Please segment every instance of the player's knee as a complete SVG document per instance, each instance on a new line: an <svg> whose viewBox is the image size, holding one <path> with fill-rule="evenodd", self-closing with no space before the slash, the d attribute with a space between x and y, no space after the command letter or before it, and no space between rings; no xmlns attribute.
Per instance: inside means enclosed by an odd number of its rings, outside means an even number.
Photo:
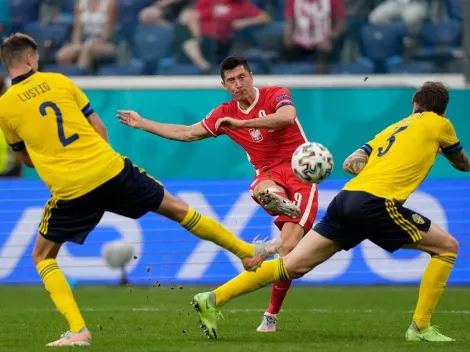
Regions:
<svg viewBox="0 0 470 352"><path fill-rule="evenodd" d="M300 261L291 258L291 256L288 256L284 258L285 267L291 279L296 279L300 278L310 271L312 269L309 266L299 262Z"/></svg>
<svg viewBox="0 0 470 352"><path fill-rule="evenodd" d="M457 254L459 249L459 244L457 240L453 236L449 234L443 242L441 249L443 252L444 253L453 253Z"/></svg>
<svg viewBox="0 0 470 352"><path fill-rule="evenodd" d="M433 244L424 248L429 250L426 251L431 254L456 253L454 254L458 254L459 245L458 241L451 235L447 232L443 232L434 242Z"/></svg>
<svg viewBox="0 0 470 352"><path fill-rule="evenodd" d="M165 190L164 198L160 206L156 212L172 220L179 222L183 221L187 213L189 208L188 204L180 199L175 197Z"/></svg>
<svg viewBox="0 0 470 352"><path fill-rule="evenodd" d="M285 256L291 252L298 244L302 239L304 235L305 231L303 227L297 223L287 222L282 225L281 236L281 243L278 251L281 256Z"/></svg>
<svg viewBox="0 0 470 352"><path fill-rule="evenodd" d="M290 278L293 279L297 279L302 277L311 270L305 266L298 265L290 268L288 268L288 273Z"/></svg>
<svg viewBox="0 0 470 352"><path fill-rule="evenodd" d="M299 241L297 241L297 239L292 236L292 237L286 240L283 240L279 248L279 253L281 256L285 256L288 254L295 248Z"/></svg>
<svg viewBox="0 0 470 352"><path fill-rule="evenodd" d="M34 250L33 248L32 257L33 263L36 265L40 262L46 259L48 259L48 252L45 247L35 246Z"/></svg>

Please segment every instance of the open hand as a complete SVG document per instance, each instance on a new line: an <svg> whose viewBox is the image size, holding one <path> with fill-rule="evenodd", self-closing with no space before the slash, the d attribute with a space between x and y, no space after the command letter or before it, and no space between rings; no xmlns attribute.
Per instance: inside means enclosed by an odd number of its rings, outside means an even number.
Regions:
<svg viewBox="0 0 470 352"><path fill-rule="evenodd" d="M138 113L134 111L124 110L118 110L117 115L117 117L121 123L129 126L135 128L139 129L143 126L143 122L144 120Z"/></svg>
<svg viewBox="0 0 470 352"><path fill-rule="evenodd" d="M222 127L224 127L228 128L232 130L238 130L242 128L244 128L244 122L243 120L239 120L229 117L225 117L217 120L215 125L215 129L217 130Z"/></svg>

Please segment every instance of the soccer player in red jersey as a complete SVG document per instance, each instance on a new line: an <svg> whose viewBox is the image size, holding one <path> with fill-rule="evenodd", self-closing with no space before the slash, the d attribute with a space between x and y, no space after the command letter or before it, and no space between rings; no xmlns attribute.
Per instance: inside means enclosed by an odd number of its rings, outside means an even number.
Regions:
<svg viewBox="0 0 470 352"><path fill-rule="evenodd" d="M282 245L279 252L281 256L286 256L312 227L317 213L318 202L316 185L303 183L295 176L291 168L291 157L296 148L307 141L299 121L289 90L282 87L255 88L253 84L253 77L248 62L242 57L232 56L225 59L221 65L222 86L232 95L233 100L222 104L210 112L202 121L190 126L159 123L142 118L139 114L133 111L118 111L118 118L122 123L168 139L182 141L194 141L225 134L244 149L255 170L255 179L250 188L251 195L271 216L278 216L274 221L281 232ZM275 332L277 327L277 317L292 281L273 283L270 304L257 331L262 332Z"/></svg>

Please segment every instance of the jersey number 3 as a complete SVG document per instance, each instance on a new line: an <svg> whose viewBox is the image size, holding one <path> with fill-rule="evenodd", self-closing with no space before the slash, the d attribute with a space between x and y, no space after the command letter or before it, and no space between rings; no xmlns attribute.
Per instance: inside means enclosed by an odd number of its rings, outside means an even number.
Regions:
<svg viewBox="0 0 470 352"><path fill-rule="evenodd" d="M71 137L66 137L64 132L62 112L56 104L52 102L45 102L39 106L40 113L43 117L47 115L47 108L51 108L55 113L57 122L58 132L59 139L63 147L65 147L69 145L78 139L79 135L76 133L70 136Z"/></svg>
<svg viewBox="0 0 470 352"><path fill-rule="evenodd" d="M405 126L401 126L397 128L395 132L387 139L388 143L388 144L384 150L382 147L378 148L378 154L377 152L378 157L381 157L388 153L388 152L394 143L396 138L395 135L405 130L408 126L406 124Z"/></svg>

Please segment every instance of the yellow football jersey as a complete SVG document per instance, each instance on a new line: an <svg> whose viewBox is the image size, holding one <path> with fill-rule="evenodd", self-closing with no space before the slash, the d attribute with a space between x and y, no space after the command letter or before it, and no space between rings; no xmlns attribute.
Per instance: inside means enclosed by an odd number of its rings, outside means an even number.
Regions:
<svg viewBox="0 0 470 352"><path fill-rule="evenodd" d="M12 85L0 99L0 127L3 131L10 146L16 151L26 149L40 177L47 185L54 196L59 199L74 199L89 192L117 175L124 167L124 160L94 129L87 118L94 112L85 94L69 79L61 74L36 72L32 71L12 80Z"/></svg>
<svg viewBox="0 0 470 352"><path fill-rule="evenodd" d="M431 112L425 112L414 114L388 127L377 135L373 140L361 147L369 155L369 159L364 169L354 178L345 185L344 190L364 191L383 198L394 199L403 203L416 189L426 177L434 163L440 146L444 153L456 152L462 149L452 124L448 119Z"/></svg>

